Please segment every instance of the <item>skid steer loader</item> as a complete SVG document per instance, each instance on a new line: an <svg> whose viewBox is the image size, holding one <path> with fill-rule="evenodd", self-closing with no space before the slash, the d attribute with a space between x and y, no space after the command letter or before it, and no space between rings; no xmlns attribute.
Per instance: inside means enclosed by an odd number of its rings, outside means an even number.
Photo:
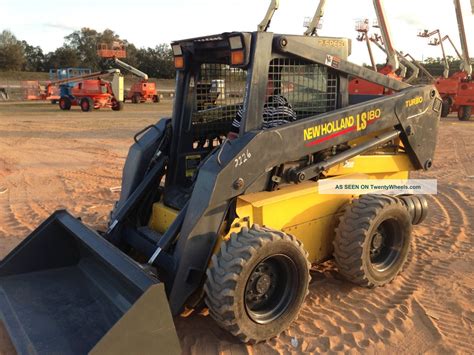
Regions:
<svg viewBox="0 0 474 355"><path fill-rule="evenodd" d="M351 49L349 39L267 33L268 23L255 32L232 32L178 41L172 44L176 69L176 94L172 117L165 118L139 132L124 164L121 197L112 211L108 230L100 234L63 210L55 212L0 263L0 315L19 354L81 353L172 353L180 351L171 316L208 308L214 321L244 342L253 343L270 339L286 329L296 317L308 291L310 265L335 258L338 269L349 281L368 287L381 286L391 281L402 270L410 245L412 225L423 221L427 211L426 201L421 196L404 196L319 194L317 180L366 177L373 179L407 179L410 170L431 168L442 102L434 86L412 86L346 61ZM396 93L349 106L348 80L351 75L392 89ZM273 81L273 95L284 96L294 119L286 123L268 97L267 81ZM206 106L196 105L208 91L199 92L216 79L223 84L223 92ZM237 139L227 139L236 117L240 117ZM276 123L268 129L262 129L264 123Z"/></svg>

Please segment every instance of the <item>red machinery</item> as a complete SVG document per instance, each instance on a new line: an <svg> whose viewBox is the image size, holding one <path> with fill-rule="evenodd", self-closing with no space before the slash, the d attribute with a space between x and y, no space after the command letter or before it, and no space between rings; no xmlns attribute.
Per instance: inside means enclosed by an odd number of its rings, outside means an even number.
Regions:
<svg viewBox="0 0 474 355"><path fill-rule="evenodd" d="M123 109L123 102L116 99L110 82L99 79L94 79L82 80L70 89L70 94L62 96L59 101L59 107L63 110L69 110L72 106L76 105L80 106L82 111L86 112L101 108L107 107L113 110L118 111Z"/></svg>
<svg viewBox="0 0 474 355"><path fill-rule="evenodd" d="M23 92L23 98L26 100L45 100L56 101L60 99L60 91L58 86L52 85L48 81L45 86L40 85L39 81L34 80L32 81L22 81L21 85Z"/></svg>
<svg viewBox="0 0 474 355"><path fill-rule="evenodd" d="M129 71L140 79L140 80L132 84L131 88L125 92L124 101L129 100L133 103L141 103L149 101L156 103L160 101L156 91L156 83L148 81L148 75L136 68L118 59L126 57L125 47L116 43L111 47L106 44L99 44L97 52L99 56L104 58L113 59L114 64L119 66Z"/></svg>
<svg viewBox="0 0 474 355"><path fill-rule="evenodd" d="M359 34L357 40L366 42L373 69L378 72L385 75L398 80L402 80L402 77L397 75L396 72L400 67L397 53L393 47L389 33L388 25L385 19L385 16L382 5L381 0L373 0L378 20L374 27L379 27L381 32L384 46L384 50L387 55L387 62L385 66L377 70L373 57L370 42L375 42L374 38L371 40L368 35L369 27L369 20L366 19L356 22L356 30ZM393 93L392 90L386 88L380 85L375 84L365 80L355 78L350 81L348 87L351 98L351 102L354 103L367 100L375 96L385 95L389 95Z"/></svg>
<svg viewBox="0 0 474 355"><path fill-rule="evenodd" d="M156 91L156 83L148 81L148 75L126 63L122 61L117 58L114 58L114 63L119 66L129 71L136 76L140 78L140 80L132 84L131 88L127 91L125 95L124 100L129 100L133 103L140 103L144 102L151 101L156 103L160 101Z"/></svg>
<svg viewBox="0 0 474 355"><path fill-rule="evenodd" d="M60 109L64 110L68 110L73 106L77 105L81 107L82 111L88 111L105 107L111 108L114 110L121 110L123 107L123 77L118 69L112 69L104 71L91 73L70 78L63 79L50 82L44 87L40 86L37 81L26 81L22 83L26 99L33 100L58 100ZM112 76L112 81L107 81L103 80L103 76ZM76 83L73 87L63 84Z"/></svg>
<svg viewBox="0 0 474 355"><path fill-rule="evenodd" d="M448 35L442 38L438 30L430 32L426 30L418 34L421 37L430 37L436 34L438 35L438 39L430 41L430 45L440 45L442 50L445 68L444 75L436 80L435 85L443 100L442 117L446 117L451 112L457 112L458 120L466 121L470 119L474 103L474 83L472 75L472 68L468 51L467 43L460 3L460 0L454 0L455 9L458 25L460 39L461 43L462 53L458 52ZM449 76L449 64L446 57L442 42L447 39L450 41L461 61L460 71L458 71Z"/></svg>

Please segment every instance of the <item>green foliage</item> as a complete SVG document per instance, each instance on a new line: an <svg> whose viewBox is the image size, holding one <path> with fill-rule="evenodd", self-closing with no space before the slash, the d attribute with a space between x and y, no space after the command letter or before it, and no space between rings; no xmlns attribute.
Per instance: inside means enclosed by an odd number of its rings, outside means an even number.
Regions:
<svg viewBox="0 0 474 355"><path fill-rule="evenodd" d="M18 41L16 37L8 30L4 30L4 31L0 33L0 70L7 71L22 70L25 62L26 62L24 48L22 42Z"/></svg>
<svg viewBox="0 0 474 355"><path fill-rule="evenodd" d="M44 71L49 71L50 68L59 69L57 68L76 67L82 66L82 64L79 56L77 50L66 45L61 46L63 47L58 48L53 52L48 53L45 58L44 63Z"/></svg>
<svg viewBox="0 0 474 355"><path fill-rule="evenodd" d="M25 62L22 68L23 71L38 72L44 70L44 65L45 57L42 50L39 46L34 46L30 45L25 41L21 41L23 48L24 52Z"/></svg>
<svg viewBox="0 0 474 355"><path fill-rule="evenodd" d="M33 46L24 41L17 40L13 34L5 29L0 35L0 70L37 71L48 71L52 68L56 69L62 67L87 67L95 71L111 68L110 61L99 57L97 53L97 44L104 43L110 45L117 41L121 41L125 45L127 53L126 63L146 73L151 77L162 78L174 78L175 73L172 50L168 44L161 44L153 48L137 48L134 44L122 39L113 30L107 29L102 32L89 28L82 28L81 30L75 31L65 37L64 45L45 55L39 46Z"/></svg>

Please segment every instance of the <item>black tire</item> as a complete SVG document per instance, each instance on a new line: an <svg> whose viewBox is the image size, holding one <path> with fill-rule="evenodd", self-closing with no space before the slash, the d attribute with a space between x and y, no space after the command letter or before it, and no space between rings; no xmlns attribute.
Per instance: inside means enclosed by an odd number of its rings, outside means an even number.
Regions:
<svg viewBox="0 0 474 355"><path fill-rule="evenodd" d="M458 119L461 121L469 121L471 116L472 110L472 106L460 106L458 109Z"/></svg>
<svg viewBox="0 0 474 355"><path fill-rule="evenodd" d="M154 103L159 103L160 101L160 99L158 95L153 95L152 100Z"/></svg>
<svg viewBox="0 0 474 355"><path fill-rule="evenodd" d="M112 110L116 111L120 111L123 110L124 106L124 103L115 99L112 99L112 107L111 105Z"/></svg>
<svg viewBox="0 0 474 355"><path fill-rule="evenodd" d="M442 104L441 113L441 117L444 118L448 116L450 112L450 102L447 100L443 100Z"/></svg>
<svg viewBox="0 0 474 355"><path fill-rule="evenodd" d="M62 110L70 110L72 105L71 100L67 97L61 97L59 101L59 108Z"/></svg>
<svg viewBox="0 0 474 355"><path fill-rule="evenodd" d="M334 256L340 273L348 280L356 284L367 287L381 286L392 281L402 269L406 261L410 247L412 226L409 212L400 199L391 196L381 195L364 195L352 201L346 209L340 219L334 241Z"/></svg>
<svg viewBox="0 0 474 355"><path fill-rule="evenodd" d="M280 231L276 231L254 225L251 229L244 228L237 234L233 233L230 239L222 243L220 251L212 257L212 264L207 271L207 278L204 288L206 295L205 301L209 308L211 315L219 325L244 342L253 343L267 340L278 335L294 321L308 292L308 286L310 279L309 271L310 265L307 259L307 253L304 249L302 243L295 238Z"/></svg>
<svg viewBox="0 0 474 355"><path fill-rule="evenodd" d="M131 98L132 103L137 104L141 102L141 100L140 95L135 94L135 95L132 96L132 100Z"/></svg>
<svg viewBox="0 0 474 355"><path fill-rule="evenodd" d="M94 102L91 98L87 97L81 99L80 104L81 110L84 112L89 112L93 110L94 106Z"/></svg>
<svg viewBox="0 0 474 355"><path fill-rule="evenodd" d="M58 102L58 100L51 100L51 104L56 105Z"/></svg>

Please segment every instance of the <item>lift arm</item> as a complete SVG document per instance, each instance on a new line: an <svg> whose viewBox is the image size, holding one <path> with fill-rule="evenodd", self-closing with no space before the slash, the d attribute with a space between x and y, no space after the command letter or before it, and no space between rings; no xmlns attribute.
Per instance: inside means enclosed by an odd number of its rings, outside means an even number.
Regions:
<svg viewBox="0 0 474 355"><path fill-rule="evenodd" d="M377 68L373 54L371 45L371 41L368 34L369 30L369 19L362 19L364 20L359 20L356 22L356 26L355 28L358 33L359 31L359 34L356 39L361 42L365 40L367 48L369 54L370 62L371 60L371 65L374 71L377 71Z"/></svg>
<svg viewBox="0 0 474 355"><path fill-rule="evenodd" d="M396 52L400 62L404 62L404 64L399 63L400 69L400 77L404 78L406 77L407 69L405 65L408 61L406 60L402 60L398 52ZM386 54L387 54L387 52L383 45L384 44L379 43L382 39L378 36L374 36L376 37L371 37L369 40L375 44L378 48ZM408 79L410 80L404 80L408 83L413 80L412 76ZM412 64L408 66L412 67ZM416 67L415 69L411 68L415 71Z"/></svg>
<svg viewBox="0 0 474 355"><path fill-rule="evenodd" d="M309 36L316 36L317 34L317 30L321 20L324 14L325 4L326 6L326 0L320 0L319 4L315 13L309 25L307 30L305 31L304 35Z"/></svg>
<svg viewBox="0 0 474 355"><path fill-rule="evenodd" d="M68 78L50 82L47 86L52 86L76 82L101 76L108 75L120 74L120 70L118 69L108 69L110 70L101 71L75 77L71 78Z"/></svg>
<svg viewBox="0 0 474 355"><path fill-rule="evenodd" d="M264 18L258 26L258 31L261 32L265 32L268 28L270 25L271 20L275 12L279 7L279 0L272 0L270 4L266 14Z"/></svg>
<svg viewBox="0 0 474 355"><path fill-rule="evenodd" d="M449 77L449 63L446 56L444 47L443 42L446 37L449 38L448 36L445 36L445 38L442 38L439 29L430 32L426 29L422 32L418 33L418 37L427 38L432 37L430 36L436 35L439 37L433 41L428 44L433 45L440 45L442 51L443 61L443 66L444 68L443 75L444 79ZM457 49L453 46L457 53Z"/></svg>
<svg viewBox="0 0 474 355"><path fill-rule="evenodd" d="M452 47L455 51L459 59L462 61L463 59L462 55L454 44L449 35L445 35L442 39L442 41L448 40Z"/></svg>
<svg viewBox="0 0 474 355"><path fill-rule="evenodd" d="M460 39L462 52L462 57L461 70L466 72L470 78L472 74L472 68L471 64L468 50L466 34L464 24L461 7L460 0L454 0L454 3Z"/></svg>
<svg viewBox="0 0 474 355"><path fill-rule="evenodd" d="M148 76L147 74L128 64L122 61L117 58L114 58L114 63L118 65L124 69L129 71L136 76L141 78L146 81L148 80Z"/></svg>
<svg viewBox="0 0 474 355"><path fill-rule="evenodd" d="M383 41L387 55L387 64L391 66L393 72L399 69L399 62L397 54L392 43L388 24L386 20L385 13L382 2L382 0L373 0L374 7L376 12L377 18L381 33Z"/></svg>
<svg viewBox="0 0 474 355"><path fill-rule="evenodd" d="M404 57L400 52L396 51L398 57L400 62L400 66L402 71L400 76L404 78L406 77L407 67L409 67L412 71L411 75L403 81L410 83L414 81L418 76L420 71L418 67ZM386 53L386 51L382 44L380 44L381 38L377 36L374 37L369 39L374 43L375 43L377 47L385 53Z"/></svg>
<svg viewBox="0 0 474 355"><path fill-rule="evenodd" d="M412 56L408 53L403 54L404 57L408 57L414 65L415 65L422 71L425 76L429 78L430 81L434 81L435 79L423 65Z"/></svg>

